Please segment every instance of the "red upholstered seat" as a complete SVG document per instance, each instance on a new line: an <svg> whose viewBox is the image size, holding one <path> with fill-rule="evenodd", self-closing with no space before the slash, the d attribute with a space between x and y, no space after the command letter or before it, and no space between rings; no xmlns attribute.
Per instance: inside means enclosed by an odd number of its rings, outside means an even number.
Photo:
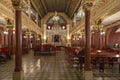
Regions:
<svg viewBox="0 0 120 80"><path fill-rule="evenodd" d="M10 54L8 52L8 47L4 47L6 48L0 48L0 54L6 56L6 58L10 58Z"/></svg>

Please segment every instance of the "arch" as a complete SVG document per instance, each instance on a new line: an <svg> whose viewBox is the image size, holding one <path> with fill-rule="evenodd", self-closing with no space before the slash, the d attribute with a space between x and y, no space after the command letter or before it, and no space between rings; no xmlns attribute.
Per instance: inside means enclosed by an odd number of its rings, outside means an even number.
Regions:
<svg viewBox="0 0 120 80"><path fill-rule="evenodd" d="M63 17L58 15L59 18L58 23L59 24L66 24L67 22ZM47 24L54 24L55 22L53 20L53 16L49 17L46 23Z"/></svg>
<svg viewBox="0 0 120 80"><path fill-rule="evenodd" d="M116 30L120 28L120 25L118 25L116 26L108 29L109 34L108 32L108 38L107 42L109 42L106 44L110 47L114 47L115 42L116 43L119 43L120 45L120 38L119 40L120 32L116 32ZM109 44L110 45L108 45L108 44Z"/></svg>
<svg viewBox="0 0 120 80"><path fill-rule="evenodd" d="M58 11L58 16L60 16L65 20L67 24L72 25L72 21L68 16L67 17L65 13L59 12ZM42 24L46 24L49 19L53 16L54 16L54 12L48 12L48 14L43 18L41 22Z"/></svg>

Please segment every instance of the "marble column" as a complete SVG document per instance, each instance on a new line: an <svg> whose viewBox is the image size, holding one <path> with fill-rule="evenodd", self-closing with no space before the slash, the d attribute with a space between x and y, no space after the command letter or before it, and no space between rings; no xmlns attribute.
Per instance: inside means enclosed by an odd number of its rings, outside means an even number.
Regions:
<svg viewBox="0 0 120 80"><path fill-rule="evenodd" d="M0 27L0 48L2 48L3 44L4 43L2 43L4 39L3 38L3 32L2 34L3 30L3 27Z"/></svg>
<svg viewBox="0 0 120 80"><path fill-rule="evenodd" d="M71 46L70 39L70 31L69 33L70 29L70 25L68 24L67 24L67 42L66 46Z"/></svg>
<svg viewBox="0 0 120 80"><path fill-rule="evenodd" d="M36 22L38 26L38 17L39 17L37 12L36 15Z"/></svg>
<svg viewBox="0 0 120 80"><path fill-rule="evenodd" d="M6 36L7 38L8 32L6 31L4 31L4 47L8 46L7 45L6 40Z"/></svg>
<svg viewBox="0 0 120 80"><path fill-rule="evenodd" d="M81 38L82 43L82 47L84 47L85 43L85 36L82 32L82 40Z"/></svg>
<svg viewBox="0 0 120 80"><path fill-rule="evenodd" d="M77 20L76 17L77 19L76 15L78 14L74 13L74 21L73 19L74 27L77 23Z"/></svg>
<svg viewBox="0 0 120 80"><path fill-rule="evenodd" d="M13 28L12 33L12 40L11 38L12 44L12 59L15 59L15 55L16 45L15 47L16 43L15 34L15 30Z"/></svg>
<svg viewBox="0 0 120 80"><path fill-rule="evenodd" d="M30 0L26 0L28 1L28 15L30 19L31 17L31 9Z"/></svg>
<svg viewBox="0 0 120 80"><path fill-rule="evenodd" d="M101 31L102 27L101 24L102 20L100 18L97 22L96 26L95 27L97 28L94 28L94 34L95 38L94 39L95 43L94 41L95 49L100 49L98 50L102 49L102 43L101 45L102 40Z"/></svg>
<svg viewBox="0 0 120 80"><path fill-rule="evenodd" d="M33 46L34 44L33 49L35 49L36 45L37 37L36 39L36 34L34 34L33 37Z"/></svg>
<svg viewBox="0 0 120 80"><path fill-rule="evenodd" d="M30 49L30 45L31 41L30 36L31 33L30 33L29 29L27 29L25 34L26 36L26 42L27 54Z"/></svg>
<svg viewBox="0 0 120 80"><path fill-rule="evenodd" d="M12 45L13 47L12 42L12 36L13 32L12 34L13 27L12 22L10 19L7 19L7 23L6 27L8 28L8 50L9 58L8 56L9 60L11 58L12 50Z"/></svg>
<svg viewBox="0 0 120 80"><path fill-rule="evenodd" d="M21 10L22 12L21 8L22 10L22 5L23 5L21 0L11 0L12 2L12 4L15 10L15 27L16 39L16 43L15 58L15 67L13 75L13 80L24 80L24 74L22 66L22 30L21 27L22 29L21 21L22 23L21 19L22 21L21 16Z"/></svg>
<svg viewBox="0 0 120 80"><path fill-rule="evenodd" d="M94 49L100 49L100 30L99 29L95 29L94 32L94 38L95 36L94 41Z"/></svg>
<svg viewBox="0 0 120 80"><path fill-rule="evenodd" d="M43 44L47 43L46 42L46 35L47 37L46 33L47 25L46 24L42 25L44 26L44 28L43 32L44 30L43 35Z"/></svg>
<svg viewBox="0 0 120 80"><path fill-rule="evenodd" d="M42 41L41 36L40 34L40 38L39 43L41 47L42 45Z"/></svg>
<svg viewBox="0 0 120 80"><path fill-rule="evenodd" d="M9 51L8 52L10 56L8 57L11 58L12 50L12 45L13 47L12 42L12 34L13 36L12 30L13 29L9 28L8 33L8 47Z"/></svg>
<svg viewBox="0 0 120 80"><path fill-rule="evenodd" d="M91 53L90 55L91 47L91 40L90 36L91 38L90 33L90 10L93 5L94 4L90 2L86 2L88 3L85 3L83 7L85 11L85 59L84 72L84 76L85 80L89 80L87 79L92 80L93 80L93 75L91 67Z"/></svg>

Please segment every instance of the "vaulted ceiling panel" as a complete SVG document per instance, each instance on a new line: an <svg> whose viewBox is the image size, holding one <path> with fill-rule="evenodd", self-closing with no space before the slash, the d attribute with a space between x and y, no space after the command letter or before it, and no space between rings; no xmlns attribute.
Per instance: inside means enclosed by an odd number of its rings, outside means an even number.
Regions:
<svg viewBox="0 0 120 80"><path fill-rule="evenodd" d="M37 9L40 13L41 14L46 15L47 12L51 12L55 11L60 12L64 12L70 17L72 17L74 12L76 11L76 8L77 10L79 6L78 6L82 0L31 0L35 5Z"/></svg>

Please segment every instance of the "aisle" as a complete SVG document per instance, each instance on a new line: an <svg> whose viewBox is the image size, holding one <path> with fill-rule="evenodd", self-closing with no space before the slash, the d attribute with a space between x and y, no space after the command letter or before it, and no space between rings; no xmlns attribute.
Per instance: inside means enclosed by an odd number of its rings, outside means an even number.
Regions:
<svg viewBox="0 0 120 80"><path fill-rule="evenodd" d="M81 77L80 76L79 72L75 69L70 66L67 59L66 60L66 56L63 51L57 51L56 55L55 56L51 55L52 56L48 55L31 57L29 55L29 59L27 58L22 59L24 60L24 64L23 62L24 66L25 76L25 80L80 80Z"/></svg>
<svg viewBox="0 0 120 80"><path fill-rule="evenodd" d="M82 74L76 69L71 67L69 63L68 62L67 57L63 51L57 51L56 55L54 56L55 55L50 55L34 56L33 52L32 51L28 54L23 55L23 64L24 76L25 80L83 80L81 79ZM120 74L115 70L118 70L118 67L116 66L112 67L114 68L109 69L109 68L105 70L105 73L99 73L98 68L98 67L93 69L94 76L94 80L120 80ZM0 64L0 80L14 80L12 79L14 68L14 60L10 60L5 63Z"/></svg>

